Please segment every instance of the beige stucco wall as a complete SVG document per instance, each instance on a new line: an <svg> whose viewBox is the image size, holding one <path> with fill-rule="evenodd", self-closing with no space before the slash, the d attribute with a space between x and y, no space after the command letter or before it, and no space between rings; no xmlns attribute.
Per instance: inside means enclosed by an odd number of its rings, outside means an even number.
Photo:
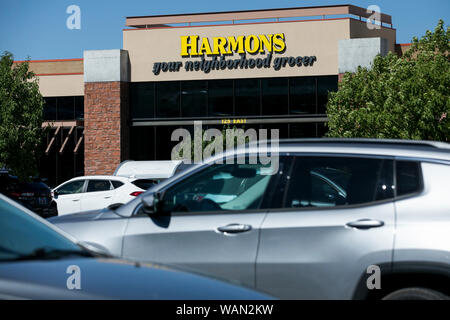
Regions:
<svg viewBox="0 0 450 320"><path fill-rule="evenodd" d="M240 25L212 26L177 28L164 28L123 31L123 48L129 52L131 68L131 81L151 81L240 78L284 76L301 76L338 74L338 40L350 38L350 19L290 22ZM182 58L180 54L181 50L181 41L180 36L191 35L196 35L209 38L212 45L212 38L220 36L226 37L231 36L269 34L275 34L280 32L285 34L286 51L282 54L273 53L272 64L270 68L238 69L213 70L206 74L202 71L185 71L184 66L187 61L201 60L197 57ZM277 57L291 57L303 56L316 56L317 60L312 67L291 67L287 66L278 71L273 70L273 60ZM174 61L183 61L183 67L177 72L162 72L158 75L154 75L152 71L154 62L172 62ZM251 55L247 54L247 58L266 58L266 54ZM239 55L235 53L233 56L226 56L226 59L239 59Z"/></svg>
<svg viewBox="0 0 450 320"><path fill-rule="evenodd" d="M39 76L39 86L41 94L45 97L58 96L77 96L84 95L84 83L83 74L78 74L76 75L51 75Z"/></svg>
<svg viewBox="0 0 450 320"><path fill-rule="evenodd" d="M84 95L83 63L83 59L64 59L60 60L35 60L29 62L29 69L34 72L39 80L39 86L41 94L45 97L58 96L75 96ZM20 63L23 61L16 61L15 64Z"/></svg>
<svg viewBox="0 0 450 320"><path fill-rule="evenodd" d="M77 60L73 60L51 61L44 61L42 62L38 61L34 61L30 62L30 69L37 74L41 74L64 73L83 73L83 60Z"/></svg>
<svg viewBox="0 0 450 320"><path fill-rule="evenodd" d="M59 60L34 60L29 62L29 70L33 71L36 75L47 74L76 73L83 73L83 59L63 59ZM20 63L23 61L17 61L14 63Z"/></svg>

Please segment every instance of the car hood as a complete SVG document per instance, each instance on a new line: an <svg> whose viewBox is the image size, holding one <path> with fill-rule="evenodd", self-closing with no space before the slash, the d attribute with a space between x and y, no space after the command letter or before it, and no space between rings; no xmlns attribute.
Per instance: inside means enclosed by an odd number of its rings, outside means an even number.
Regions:
<svg viewBox="0 0 450 320"><path fill-rule="evenodd" d="M270 297L252 290L194 274L172 269L158 264L138 263L125 260L108 258L75 258L69 259L10 262L0 262L0 298L25 299L165 299L174 300L203 299L222 299L251 300L270 299ZM68 290L67 285L75 277L70 271L70 266L75 266L79 268L80 289Z"/></svg>

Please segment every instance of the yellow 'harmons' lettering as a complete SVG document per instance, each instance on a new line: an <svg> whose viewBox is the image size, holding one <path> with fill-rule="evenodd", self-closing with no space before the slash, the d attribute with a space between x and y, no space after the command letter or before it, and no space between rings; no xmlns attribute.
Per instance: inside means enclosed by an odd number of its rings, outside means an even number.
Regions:
<svg viewBox="0 0 450 320"><path fill-rule="evenodd" d="M228 37L228 47L227 54L231 54L234 52L233 51L239 54L241 54L245 53L244 48L244 36L234 37L230 36L232 37Z"/></svg>
<svg viewBox="0 0 450 320"><path fill-rule="evenodd" d="M285 50L286 46L285 42L285 38L284 34L275 34L273 38L273 46L274 52L282 52Z"/></svg>
<svg viewBox="0 0 450 320"><path fill-rule="evenodd" d="M247 53L254 54L258 52L263 54L265 51L279 53L284 52L286 47L285 36L283 33L276 34L239 36L221 37L212 37L212 47L209 38L201 38L197 35L189 36L181 36L181 56L186 57L186 56L213 55L218 55L238 53L239 54Z"/></svg>
<svg viewBox="0 0 450 320"><path fill-rule="evenodd" d="M181 36L181 44L182 42L181 49L181 56L187 56L190 54L189 53L188 49L193 56L198 55L197 48L197 44L199 36Z"/></svg>

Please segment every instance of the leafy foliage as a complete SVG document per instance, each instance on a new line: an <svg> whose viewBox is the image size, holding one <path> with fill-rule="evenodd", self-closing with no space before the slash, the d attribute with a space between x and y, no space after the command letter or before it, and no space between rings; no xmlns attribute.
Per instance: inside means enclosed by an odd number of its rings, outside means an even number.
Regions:
<svg viewBox="0 0 450 320"><path fill-rule="evenodd" d="M23 179L27 179L31 176L36 174L36 167L39 154L42 149L41 145L44 132L42 125L43 99L39 91L38 82L33 72L29 71L29 63L25 62L13 65L13 57L11 53L5 52L0 59L0 167L4 167L10 170L16 175Z"/></svg>
<svg viewBox="0 0 450 320"><path fill-rule="evenodd" d="M328 136L339 137L392 138L450 141L450 61L449 55L450 27L444 28L444 21L440 20L434 32L428 31L420 40L414 38L410 49L401 58L391 52L386 57L378 56L374 59L371 69L359 67L355 74L346 73L339 85L339 91L330 94L327 110L329 121L328 125L329 129Z"/></svg>

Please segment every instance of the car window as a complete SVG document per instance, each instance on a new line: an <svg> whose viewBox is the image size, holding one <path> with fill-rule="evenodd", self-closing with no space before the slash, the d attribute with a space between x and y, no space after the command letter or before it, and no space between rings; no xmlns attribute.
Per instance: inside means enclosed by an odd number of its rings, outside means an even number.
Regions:
<svg viewBox="0 0 450 320"><path fill-rule="evenodd" d="M324 175L312 170L310 171L311 187L311 204L315 206L334 206L339 199L346 197L346 191L339 185L331 179ZM296 203L297 206L301 205L305 205L305 203Z"/></svg>
<svg viewBox="0 0 450 320"><path fill-rule="evenodd" d="M272 175L268 174L270 171L270 165L254 164L214 164L191 176L167 190L164 196L163 207L165 211L176 212L221 211L231 211L256 209L260 208Z"/></svg>
<svg viewBox="0 0 450 320"><path fill-rule="evenodd" d="M83 192L83 188L85 181L86 180L78 180L70 182L69 182L57 189L57 191L59 195L74 194Z"/></svg>
<svg viewBox="0 0 450 320"><path fill-rule="evenodd" d="M396 161L396 168L397 196L400 196L408 194L415 193L420 191L422 186L421 179L420 169L420 165L418 162L410 161Z"/></svg>
<svg viewBox="0 0 450 320"><path fill-rule="evenodd" d="M156 184L157 184L163 179L140 179L132 182L132 184L133 184L142 189L146 190L155 185Z"/></svg>
<svg viewBox="0 0 450 320"><path fill-rule="evenodd" d="M111 182L113 186L114 189L116 189L122 186L123 184L124 186L124 183L120 181L115 180L111 180Z"/></svg>
<svg viewBox="0 0 450 320"><path fill-rule="evenodd" d="M296 157L293 169L288 180L288 186L284 206L289 208L300 207L329 207L367 203L379 200L383 200L393 198L393 160L388 160L378 159L342 157Z"/></svg>
<svg viewBox="0 0 450 320"><path fill-rule="evenodd" d="M89 179L88 184L87 192L91 192L108 191L112 189L112 188L111 184L109 180L90 180Z"/></svg>

